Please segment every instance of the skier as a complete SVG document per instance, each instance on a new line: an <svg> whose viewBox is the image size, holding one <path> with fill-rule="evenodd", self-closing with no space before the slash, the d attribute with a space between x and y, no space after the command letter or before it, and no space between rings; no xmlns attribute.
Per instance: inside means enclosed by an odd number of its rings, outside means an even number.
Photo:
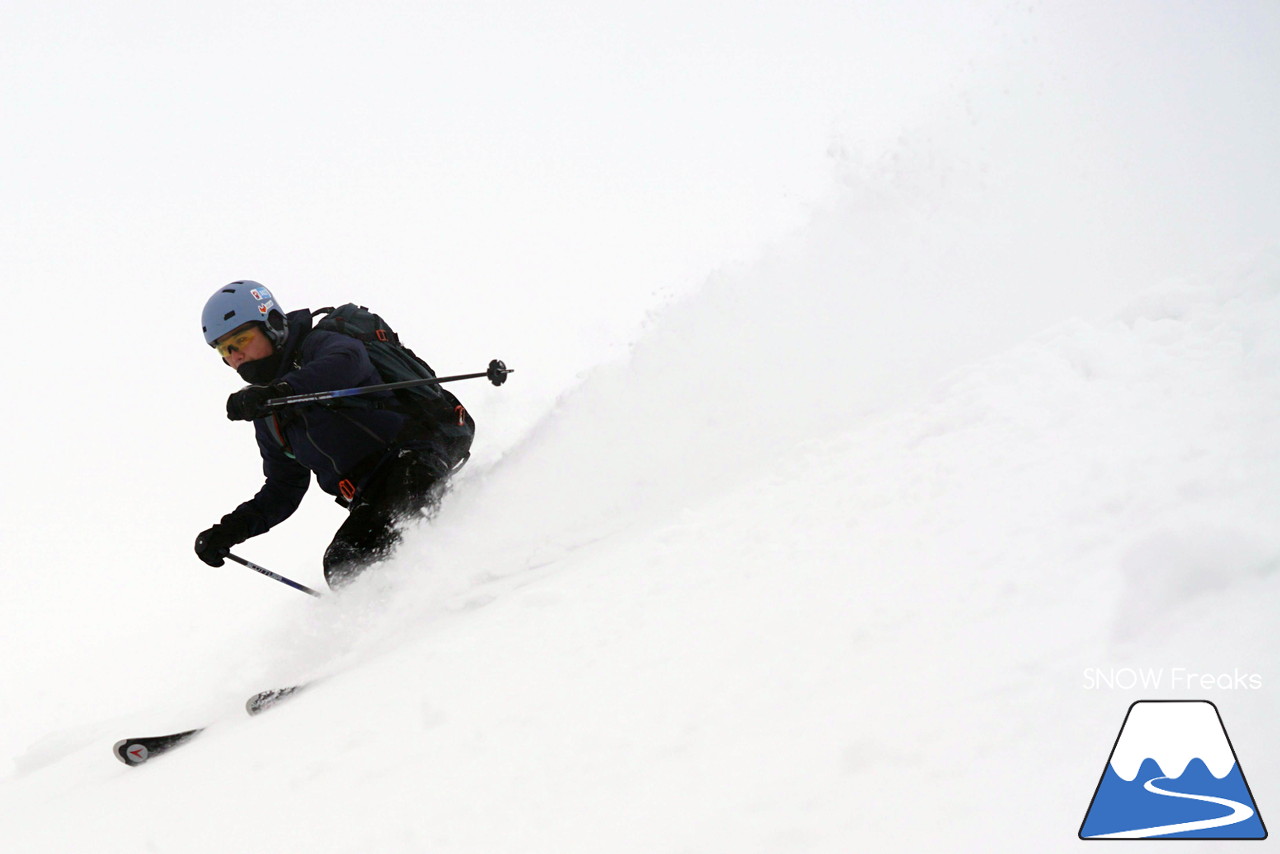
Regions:
<svg viewBox="0 0 1280 854"><path fill-rule="evenodd" d="M331 589L341 587L374 562L387 557L399 541L398 523L418 512L432 512L438 505L450 474L466 460L451 453L435 425L394 408L301 406L268 407L268 401L280 397L383 383L362 342L343 333L313 328L311 312L306 309L285 313L266 287L248 280L234 282L218 290L206 303L202 318L205 341L250 385L227 397L227 419L253 422L266 480L260 491L197 537L194 551L209 566L222 566L231 548L276 526L296 511L314 474L321 489L350 511L323 556L325 578ZM390 391L364 396L387 402Z"/></svg>

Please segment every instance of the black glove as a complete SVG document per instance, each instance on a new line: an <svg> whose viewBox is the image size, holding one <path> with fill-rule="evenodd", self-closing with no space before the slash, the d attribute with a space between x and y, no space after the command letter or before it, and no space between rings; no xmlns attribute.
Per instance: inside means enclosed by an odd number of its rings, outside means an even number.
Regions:
<svg viewBox="0 0 1280 854"><path fill-rule="evenodd" d="M269 400L290 395L292 391L286 382L277 382L270 385L251 385L229 396L227 400L227 419L234 421L241 420L250 421L265 416L271 409L266 405Z"/></svg>
<svg viewBox="0 0 1280 854"><path fill-rule="evenodd" d="M226 556L232 547L241 543L248 539L250 535L246 524L229 513L221 521L199 535L195 543L195 551L200 560L213 567L220 567L224 565Z"/></svg>

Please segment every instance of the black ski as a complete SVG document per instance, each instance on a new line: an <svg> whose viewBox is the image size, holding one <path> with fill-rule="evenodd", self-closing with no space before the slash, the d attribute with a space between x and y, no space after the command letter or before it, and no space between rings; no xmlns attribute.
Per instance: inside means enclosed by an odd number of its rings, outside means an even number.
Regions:
<svg viewBox="0 0 1280 854"><path fill-rule="evenodd" d="M249 698L246 702L246 710L249 715L256 715L271 708L306 687L305 682L304 684L260 692Z"/></svg>
<svg viewBox="0 0 1280 854"><path fill-rule="evenodd" d="M203 727L169 735L124 739L114 744L114 753L119 760L129 766L137 766L188 741L203 731Z"/></svg>
<svg viewBox="0 0 1280 854"><path fill-rule="evenodd" d="M186 743L206 729L202 727L168 735L129 738L117 742L114 746L113 751L119 760L129 766L136 767L155 757ZM252 716L268 710L305 687L304 684L260 692L247 699L245 706L247 713Z"/></svg>

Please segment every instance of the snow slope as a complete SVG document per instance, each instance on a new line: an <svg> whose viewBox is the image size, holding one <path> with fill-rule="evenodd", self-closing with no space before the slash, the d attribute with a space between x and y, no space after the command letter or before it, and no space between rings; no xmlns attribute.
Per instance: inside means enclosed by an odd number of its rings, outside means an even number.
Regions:
<svg viewBox="0 0 1280 854"><path fill-rule="evenodd" d="M1186 663L1200 670L1275 672L1276 651L1264 641L1280 596L1280 455L1273 440L1280 417L1280 265L1272 254L1205 284L1155 288L1109 319L1065 322L925 385L912 401L826 420L811 394L842 377L788 356L822 344L806 334L757 346L732 322L693 338L706 316L756 308L779 294L769 273L715 284L660 316L626 362L596 371L518 448L461 483L440 518L417 529L393 564L343 598L294 608L286 624L252 644L287 651L259 673L238 669L245 687L309 668L332 678L256 721L236 717L231 699L212 730L180 752L137 770L110 761L108 744L144 724L96 725L75 749L37 748L3 784L3 837L18 850L173 851L707 851L978 850L997 833L1007 850L1068 848L1131 695L1082 690L1085 667ZM1267 735L1275 700L1262 693L1217 698L1265 817L1280 758ZM771 269L794 270L784 252ZM731 368L719 359L736 340Z"/></svg>
<svg viewBox="0 0 1280 854"><path fill-rule="evenodd" d="M258 89L257 65L233 86L200 75L219 55L192 26L195 61L171 77L150 74L183 22L152 16L132 38L112 111L70 63L52 69L52 90L22 89L25 208L6 208L19 280L62 284L47 301L70 335L34 369L22 336L3 337L13 452L0 617L5 632L0 843L20 852L554 852L1056 850L1080 845L1075 835L1129 703L1142 697L1205 698L1217 702L1265 821L1279 791L1273 627L1280 562L1280 264L1275 170L1274 13L1242 3L1212 15L1192 4L1074 5L981 4L941 17L937 5L762 5L759 17L667 7L552 14L393 9L379 14L333 4L372 30L274 21L263 6L250 44L297 99L248 98L259 141L244 161L236 92ZM246 274L298 279L297 300L348 298L357 280L407 335L419 326L450 359L505 357L518 370L504 389L465 388L482 428L479 451L437 519L411 529L400 555L343 595L314 601L236 567L213 573L191 559L190 536L242 497L257 470L243 436L217 417L228 380L197 346L193 326L101 331L120 293L168 293L193 318L211 285ZM244 554L310 584L337 510L316 505ZM118 737L214 725L175 754L131 770L108 755ZM256 720L238 712L250 692L316 676L316 687ZM57 34L50 47L90 65L92 54L34 5L24 13ZM154 146L130 146L129 117L151 121L173 103ZM1161 674L1158 686L1100 687L1097 673ZM352 51L349 80L326 64L330 41ZM180 100L185 80L212 99ZM88 22L85 39L123 23ZM793 153L819 139L815 163Z"/></svg>

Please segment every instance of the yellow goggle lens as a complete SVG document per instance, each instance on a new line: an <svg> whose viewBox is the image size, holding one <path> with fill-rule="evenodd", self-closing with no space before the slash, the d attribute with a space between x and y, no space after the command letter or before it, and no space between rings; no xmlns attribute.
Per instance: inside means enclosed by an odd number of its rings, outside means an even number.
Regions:
<svg viewBox="0 0 1280 854"><path fill-rule="evenodd" d="M241 351L255 339L258 333L256 328L251 327L245 330L231 334L215 343L214 346L217 351L224 359L234 352Z"/></svg>

